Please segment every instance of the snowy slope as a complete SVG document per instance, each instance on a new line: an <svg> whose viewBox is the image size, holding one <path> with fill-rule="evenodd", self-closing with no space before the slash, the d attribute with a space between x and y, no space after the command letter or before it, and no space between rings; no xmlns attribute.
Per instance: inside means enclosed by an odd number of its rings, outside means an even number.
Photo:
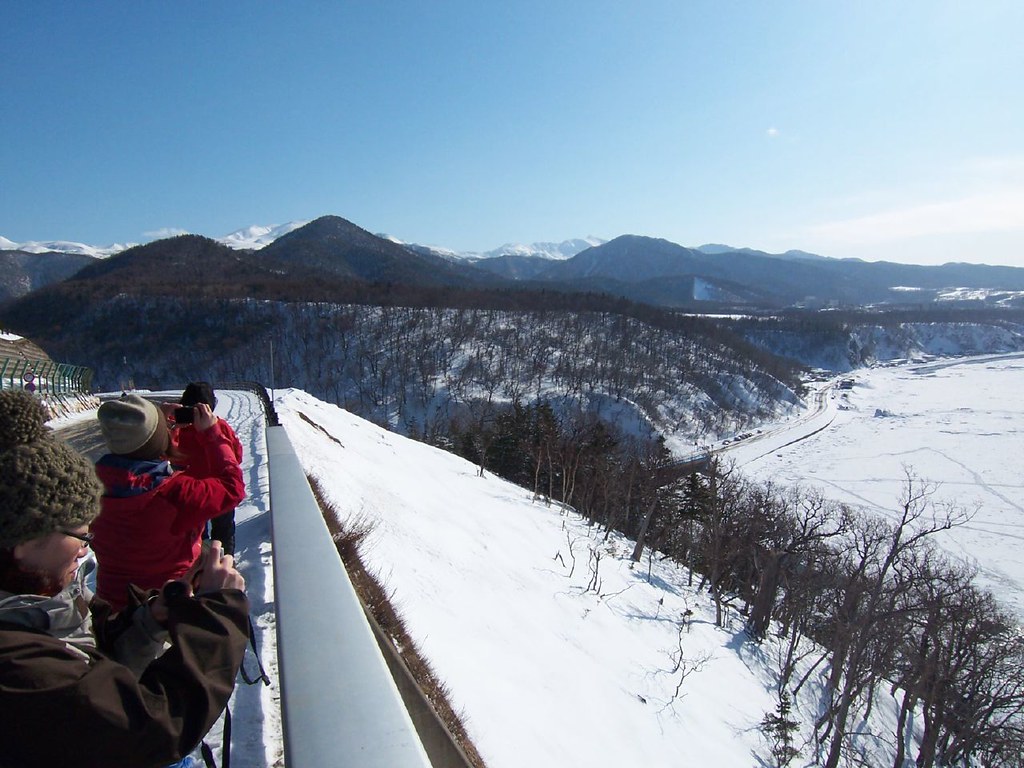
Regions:
<svg viewBox="0 0 1024 768"><path fill-rule="evenodd" d="M663 562L629 564L632 543L588 528L577 515L533 501L529 492L492 477L478 478L476 467L456 457L390 433L296 390L278 393L278 410L307 470L319 479L343 516L374 520L376 527L363 555L393 594L414 638L467 716L470 734L491 768L519 766L757 766L769 758L758 723L773 706L777 648L771 636L758 646L749 641L737 616L724 628L715 628L710 600L687 585L686 572ZM866 371L855 388L832 400L828 388L805 417L766 427L758 438L740 442L730 455L750 473L778 481L809 482L885 514L898 502L903 465L912 465L919 477L940 483L937 502L981 503L981 512L969 526L951 531L943 542L950 552L977 558L983 565L983 582L1012 606L1021 606L1024 578L1019 559L1021 406L1006 402L1022 367L1019 357L1005 356ZM861 743L871 765L890 765L895 697L880 693ZM806 744L820 692L813 676L795 705L803 730L796 744ZM807 748L797 765L817 764Z"/></svg>
<svg viewBox="0 0 1024 768"><path fill-rule="evenodd" d="M606 766L751 765L759 742L755 725L773 705L761 649L738 642L739 621L733 630L715 629L709 618L710 603L686 586L683 571L658 563L648 584L646 565L631 569L628 557L632 544L614 536L607 543L576 516L531 500L529 492L493 477L478 478L476 467L455 456L386 431L296 390L277 395L277 409L307 471L318 479L343 515L372 520L376 526L364 553L395 599L414 638L452 692L455 707L467 713L470 733L490 768L521 766ZM688 609L695 613L682 637L686 660L699 665L675 698L681 619Z"/></svg>

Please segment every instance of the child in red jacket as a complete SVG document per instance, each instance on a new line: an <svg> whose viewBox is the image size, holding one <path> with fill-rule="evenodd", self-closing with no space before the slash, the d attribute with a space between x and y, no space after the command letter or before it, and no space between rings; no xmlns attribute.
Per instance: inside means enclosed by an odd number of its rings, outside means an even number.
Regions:
<svg viewBox="0 0 1024 768"><path fill-rule="evenodd" d="M95 469L105 489L100 514L92 524L93 544L98 563L97 594L119 611L127 605L129 584L145 589L159 588L168 580L182 577L201 553L200 533L207 521L234 507L244 498L245 490L239 463L229 439L216 426L219 420L205 403L194 407L194 427L198 448L209 469L209 476L200 478L187 471L175 470L167 459L172 446L166 420L155 404L134 394L102 403L97 416L111 452L100 458Z"/></svg>
<svg viewBox="0 0 1024 768"><path fill-rule="evenodd" d="M177 454L173 460L175 465L187 468L189 474L195 477L204 478L212 475L212 470L207 460L194 425L188 424L181 424L172 431L172 442L177 450ZM204 538L221 541L224 553L233 555L235 548L235 510L233 506L210 521L208 537L204 531ZM208 405L211 409L215 408L217 400L212 385L205 381L189 382L185 388L180 399L181 406L191 408L201 403ZM219 431L230 444L238 462L242 462L243 454L242 446L230 424L223 419L219 419L213 428Z"/></svg>

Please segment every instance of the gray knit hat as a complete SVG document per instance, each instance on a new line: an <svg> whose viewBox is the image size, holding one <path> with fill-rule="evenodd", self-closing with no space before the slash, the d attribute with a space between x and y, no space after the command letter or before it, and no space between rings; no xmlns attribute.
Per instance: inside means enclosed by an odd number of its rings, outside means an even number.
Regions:
<svg viewBox="0 0 1024 768"><path fill-rule="evenodd" d="M108 444L111 453L122 455L130 455L137 458L156 458L165 451L168 445L168 435L166 421L155 404L137 395L122 395L119 399L106 401L99 408L97 414L101 430Z"/></svg>
<svg viewBox="0 0 1024 768"><path fill-rule="evenodd" d="M91 522L100 511L100 500L103 490L89 461L61 440L54 437L45 423L47 418L43 405L35 396L20 390L2 390L0 394L0 548L11 548L20 543L66 528L74 528Z"/></svg>

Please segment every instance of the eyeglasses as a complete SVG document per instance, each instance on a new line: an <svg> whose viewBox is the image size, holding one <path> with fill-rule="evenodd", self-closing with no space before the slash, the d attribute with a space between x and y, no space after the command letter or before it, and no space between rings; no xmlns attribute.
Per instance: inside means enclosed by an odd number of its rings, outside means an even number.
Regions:
<svg viewBox="0 0 1024 768"><path fill-rule="evenodd" d="M81 542L84 547L89 547L94 539L94 533L88 532L81 534L66 530L60 530L59 532L64 535L77 539Z"/></svg>

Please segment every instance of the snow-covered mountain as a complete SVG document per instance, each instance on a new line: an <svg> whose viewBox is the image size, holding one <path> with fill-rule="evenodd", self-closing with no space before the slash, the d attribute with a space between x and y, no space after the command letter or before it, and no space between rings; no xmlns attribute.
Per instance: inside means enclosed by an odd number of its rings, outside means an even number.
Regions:
<svg viewBox="0 0 1024 768"><path fill-rule="evenodd" d="M270 244L280 237L293 231L305 225L309 221L294 221L283 224L266 226L256 225L237 230L223 237L214 238L219 242L232 248L241 250L246 249L260 249Z"/></svg>
<svg viewBox="0 0 1024 768"><path fill-rule="evenodd" d="M72 241L29 241L17 243L0 235L0 250L17 250L30 253L54 252L85 255L97 258L106 258L141 243L117 243L106 246L94 246ZM305 225L309 221L294 221L283 224L275 225L254 225L237 230L221 237L211 238L232 248L240 250L258 250L270 244L280 237ZM196 234L181 230L173 230L179 234Z"/></svg>
<svg viewBox="0 0 1024 768"><path fill-rule="evenodd" d="M592 236L567 240L556 243L552 242L538 242L527 245L517 244L505 244L498 248L478 255L484 258L492 258L509 255L551 259L552 260L566 260L589 248L603 244L608 241Z"/></svg>
<svg viewBox="0 0 1024 768"><path fill-rule="evenodd" d="M105 246L93 246L81 243L69 241L28 241L21 243L16 243L0 235L0 250L16 250L31 253L57 252L58 253L84 255L96 258L105 258L138 244L136 243L117 243Z"/></svg>
<svg viewBox="0 0 1024 768"><path fill-rule="evenodd" d="M516 244L508 243L487 252L464 252L438 246L424 246L403 241L389 234L377 234L383 239L421 251L426 251L454 260L476 260L511 255L558 260L569 259L587 248L603 244L605 240L591 236L557 242L540 242L529 244ZM306 225L310 221L301 220L275 225L252 225L212 239L236 250L259 250L287 234ZM100 247L69 241L27 241L19 244L0 235L0 250L18 250L31 253L55 252L86 255L103 259L140 243L118 243ZM200 234L189 233L184 230L174 230L181 234Z"/></svg>
<svg viewBox="0 0 1024 768"><path fill-rule="evenodd" d="M459 251L440 246L417 244L403 241L390 235L379 232L378 236L421 252L428 252L452 260L476 261L507 256L512 256L562 261L567 260L588 248L604 244L606 240L591 236L566 240L559 242L536 242L529 244L519 244L507 243L495 249L483 252L467 251Z"/></svg>

